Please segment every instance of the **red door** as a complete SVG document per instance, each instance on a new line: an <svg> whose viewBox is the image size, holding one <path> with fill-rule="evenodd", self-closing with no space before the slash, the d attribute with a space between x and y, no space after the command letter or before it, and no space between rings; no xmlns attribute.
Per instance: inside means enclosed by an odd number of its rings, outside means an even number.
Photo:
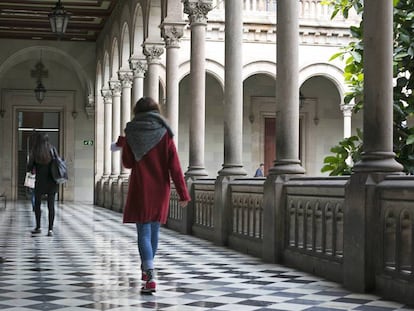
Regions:
<svg viewBox="0 0 414 311"><path fill-rule="evenodd" d="M265 173L266 177L270 168L273 167L275 159L276 159L276 135L275 118L273 117L266 117L265 120L264 146L264 155Z"/></svg>

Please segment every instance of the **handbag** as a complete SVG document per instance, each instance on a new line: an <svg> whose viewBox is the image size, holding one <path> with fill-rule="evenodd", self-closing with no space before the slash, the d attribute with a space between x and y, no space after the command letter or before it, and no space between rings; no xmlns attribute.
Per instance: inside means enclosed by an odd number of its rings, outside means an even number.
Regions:
<svg viewBox="0 0 414 311"><path fill-rule="evenodd" d="M26 172L24 184L24 186L29 188L34 189L35 187L35 185L36 175L31 173L32 172Z"/></svg>
<svg viewBox="0 0 414 311"><path fill-rule="evenodd" d="M52 177L57 184L62 184L66 182L67 182L68 178L67 171L67 167L66 163L57 153L56 149L54 148L53 147L51 151L52 155L52 160L50 168Z"/></svg>

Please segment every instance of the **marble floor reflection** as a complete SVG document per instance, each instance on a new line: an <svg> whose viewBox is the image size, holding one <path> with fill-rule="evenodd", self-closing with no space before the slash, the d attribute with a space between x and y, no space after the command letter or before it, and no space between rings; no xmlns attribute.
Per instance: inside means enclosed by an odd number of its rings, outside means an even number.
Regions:
<svg viewBox="0 0 414 311"><path fill-rule="evenodd" d="M172 310L183 311L226 310L230 311L301 310L317 311L328 310L365 310L374 311L397 310L414 310L399 303L383 300L378 296L352 293L344 289L339 285L302 272L278 265L265 263L256 258L214 245L209 242L162 228L158 254L156 259L157 277L157 293L150 295L141 295L140 265L136 242L135 225L123 224L121 214L89 204L77 203L58 203L53 237L47 236L47 207L42 204L42 233L33 237L30 232L34 227L34 216L29 202L8 202L7 209L0 209L0 310L32 311L37 310L54 310L67 311L96 310L124 311L131 310Z"/></svg>

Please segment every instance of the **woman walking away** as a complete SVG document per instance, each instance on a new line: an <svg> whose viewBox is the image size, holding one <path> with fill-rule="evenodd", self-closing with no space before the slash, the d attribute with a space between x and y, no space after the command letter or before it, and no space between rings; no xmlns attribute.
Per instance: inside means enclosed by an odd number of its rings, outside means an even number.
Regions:
<svg viewBox="0 0 414 311"><path fill-rule="evenodd" d="M173 140L173 134L165 119L160 114L160 106L152 98L144 97L137 102L134 108L135 118L126 125L125 137L120 137L117 144L122 146L122 161L124 166L131 169L127 199L123 214L123 223L136 223L138 242L138 247L141 260L142 279L145 283L141 290L144 293L156 292L156 283L154 279L154 258L157 250L160 226L167 222L170 194L170 184L172 178L180 199L180 206L185 207L190 199L175 144Z"/></svg>
<svg viewBox="0 0 414 311"><path fill-rule="evenodd" d="M41 233L41 201L42 195L47 195L48 218L49 223L47 236L53 236L53 228L55 213L54 200L55 202L55 195L57 191L57 186L51 174L50 166L52 159L52 154L51 152L54 147L49 143L48 135L41 133L36 133L32 149L29 158L27 167L27 171L36 171L36 175L34 193L35 198L34 207L36 225L35 229L31 231L33 235Z"/></svg>

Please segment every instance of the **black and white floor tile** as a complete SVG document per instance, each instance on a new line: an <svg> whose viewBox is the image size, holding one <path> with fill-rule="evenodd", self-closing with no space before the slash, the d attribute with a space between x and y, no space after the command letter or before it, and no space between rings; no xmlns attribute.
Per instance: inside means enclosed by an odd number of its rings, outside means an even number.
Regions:
<svg viewBox="0 0 414 311"><path fill-rule="evenodd" d="M158 254L156 258L157 276L157 292L152 295L141 295L140 265L136 242L135 226L123 224L121 214L88 204L76 203L59 203L57 209L54 236L47 237L47 207L42 205L42 234L33 237L29 231L34 228L34 216L29 202L12 202L4 209L0 209L0 255L3 259L0 263L0 311L33 311L46 310L73 311L102 310L115 311L144 310L186 311L192 310L203 311L207 310L250 311L287 310L295 311L360 310L373 311L414 310L397 302L386 301L377 296L357 294L345 290L339 285L308 274L278 265L265 263L255 258L224 248L215 246L208 242L162 228Z"/></svg>

